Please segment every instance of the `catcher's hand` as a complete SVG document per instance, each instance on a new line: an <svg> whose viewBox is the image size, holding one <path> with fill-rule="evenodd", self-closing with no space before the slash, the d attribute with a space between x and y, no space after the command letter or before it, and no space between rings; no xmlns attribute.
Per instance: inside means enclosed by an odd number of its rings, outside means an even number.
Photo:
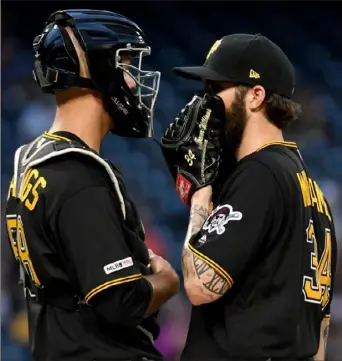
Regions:
<svg viewBox="0 0 342 361"><path fill-rule="evenodd" d="M170 171L176 183L176 190L183 202L189 205L193 194L197 190L212 183L216 179L221 159L221 140L224 133L225 117L225 108L221 98L206 93L204 96L196 95L193 98L181 111L170 125L160 142L162 152Z"/></svg>

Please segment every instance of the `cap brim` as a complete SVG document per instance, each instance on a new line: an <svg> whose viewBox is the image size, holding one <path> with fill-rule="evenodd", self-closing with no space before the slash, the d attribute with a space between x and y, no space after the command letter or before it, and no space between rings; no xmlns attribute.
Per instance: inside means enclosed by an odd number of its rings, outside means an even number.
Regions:
<svg viewBox="0 0 342 361"><path fill-rule="evenodd" d="M185 78L193 80L199 80L220 81L229 81L233 80L227 77L223 76L215 71L207 67L203 66L197 66L193 67L177 67L173 68L173 71L178 75Z"/></svg>

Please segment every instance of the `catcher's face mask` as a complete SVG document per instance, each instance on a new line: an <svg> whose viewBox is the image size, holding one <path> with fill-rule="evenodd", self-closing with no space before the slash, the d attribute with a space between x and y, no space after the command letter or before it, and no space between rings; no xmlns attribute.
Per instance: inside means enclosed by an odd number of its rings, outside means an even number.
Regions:
<svg viewBox="0 0 342 361"><path fill-rule="evenodd" d="M153 132L153 113L155 104L159 89L160 81L160 72L148 70L142 68L143 61L143 57L150 54L150 47L140 48L133 48L128 45L124 48L117 49L115 55L115 68L122 70L125 81L137 99L137 106L146 114L150 121L149 130L151 136Z"/></svg>

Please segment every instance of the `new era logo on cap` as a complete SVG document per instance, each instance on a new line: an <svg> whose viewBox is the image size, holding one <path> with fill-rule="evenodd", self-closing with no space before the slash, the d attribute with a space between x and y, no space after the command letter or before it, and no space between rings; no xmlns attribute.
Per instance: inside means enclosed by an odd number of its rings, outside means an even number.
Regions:
<svg viewBox="0 0 342 361"><path fill-rule="evenodd" d="M259 79L260 77L259 72L258 74L255 70L251 69L250 68L249 78Z"/></svg>

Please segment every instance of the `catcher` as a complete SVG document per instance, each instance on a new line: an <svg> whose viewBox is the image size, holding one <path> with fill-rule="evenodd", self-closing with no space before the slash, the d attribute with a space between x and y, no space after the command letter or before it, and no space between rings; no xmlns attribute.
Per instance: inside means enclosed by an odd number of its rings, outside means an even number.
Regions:
<svg viewBox="0 0 342 361"><path fill-rule="evenodd" d="M187 68L175 68L176 73L190 79L203 80L205 88L179 114L161 139L161 148L175 182L178 194L190 208L189 226L183 249L182 258L185 290L193 306L186 344L181 357L181 361L274 360L324 360L329 327L330 305L332 301L336 262L336 242L333 218L327 201L320 188L307 169L296 144L284 141L282 130L300 115L300 106L292 100L295 83L293 66L282 50L270 40L259 34L232 34L217 41L209 52L204 66Z"/></svg>
<svg viewBox="0 0 342 361"><path fill-rule="evenodd" d="M42 33L34 41L35 58L34 73L37 82L44 92L56 95L57 105L56 117L51 129L29 144L22 146L16 151L14 163L14 176L10 186L6 212L8 233L14 256L20 265L21 277L27 303L31 353L35 361L66 361L125 360L129 361L162 360L162 356L153 344L160 330L156 318L159 307L178 291L178 276L168 262L147 250L144 241L144 230L135 206L126 189L121 174L114 165L100 156L99 151L102 140L108 132L127 137L151 137L153 108L158 91L160 73L141 69L142 57L151 54L143 33L135 23L121 15L106 11L88 10L57 11L50 16Z"/></svg>

